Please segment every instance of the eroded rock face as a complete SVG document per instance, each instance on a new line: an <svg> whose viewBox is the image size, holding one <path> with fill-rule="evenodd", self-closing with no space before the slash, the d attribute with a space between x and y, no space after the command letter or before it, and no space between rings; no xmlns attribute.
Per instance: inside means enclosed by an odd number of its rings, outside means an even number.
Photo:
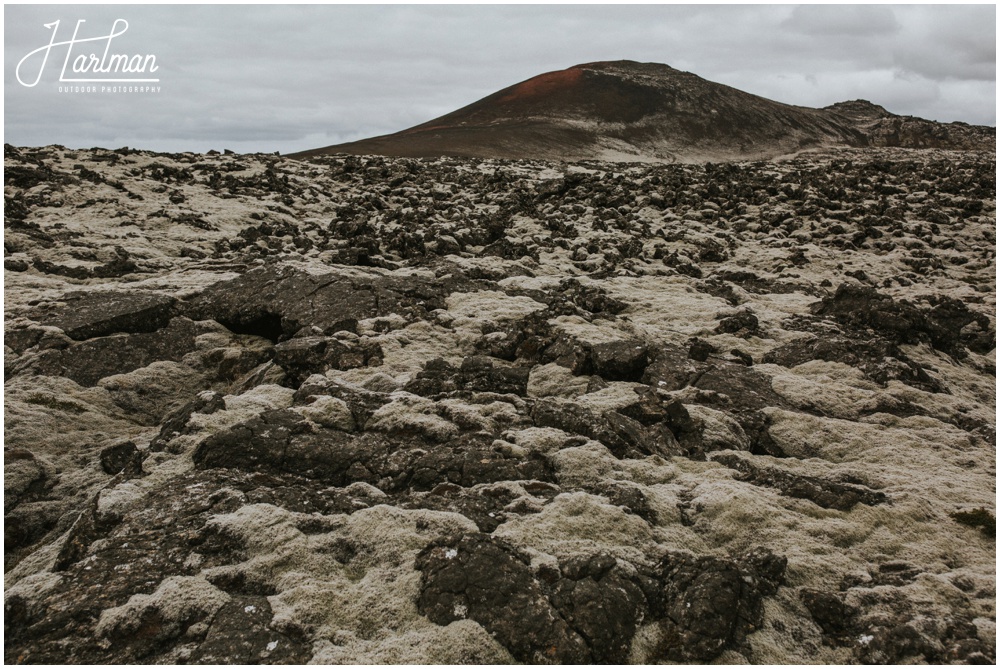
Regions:
<svg viewBox="0 0 1000 669"><path fill-rule="evenodd" d="M235 332L258 335L274 341L289 337L303 327L312 327L328 334L344 330L354 331L359 320L394 313L417 316L442 305L447 292L441 287L422 279L403 280L394 278L353 279L335 274L319 275L274 265L248 272L233 280L217 283L191 301L185 312L195 318L216 320Z"/></svg>
<svg viewBox="0 0 1000 669"><path fill-rule="evenodd" d="M5 660L9 663L651 663L978 662L995 660L995 453L994 160L992 155L894 151L815 155L776 163L660 166L330 157L305 163L274 157L5 148Z"/></svg>

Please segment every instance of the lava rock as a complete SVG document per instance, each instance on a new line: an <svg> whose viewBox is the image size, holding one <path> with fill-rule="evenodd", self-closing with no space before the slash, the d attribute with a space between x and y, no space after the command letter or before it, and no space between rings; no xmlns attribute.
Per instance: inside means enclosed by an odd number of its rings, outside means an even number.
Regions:
<svg viewBox="0 0 1000 669"><path fill-rule="evenodd" d="M563 618L587 643L594 663L622 664L627 661L638 624L646 618L648 611L645 595L640 587L614 570L617 561L611 556L599 554L585 558L579 558L559 565L563 577L553 587L551 601Z"/></svg>
<svg viewBox="0 0 1000 669"><path fill-rule="evenodd" d="M584 375L592 373L592 360L590 346L572 337L560 334L553 343L545 348L541 358L546 363L553 362L568 369L575 375Z"/></svg>
<svg viewBox="0 0 1000 669"><path fill-rule="evenodd" d="M787 560L759 548L738 561L710 556L695 557L679 553L669 555L661 565L664 590L662 594L663 610L660 624L662 639L657 649L659 655L665 659L681 662L707 662L717 657L723 650L740 648L745 642L747 635L761 625L763 618L763 598L774 594L783 581Z"/></svg>
<svg viewBox="0 0 1000 669"><path fill-rule="evenodd" d="M437 485L427 493L407 494L399 497L399 504L404 508L416 508L459 513L473 521L481 532L490 533L506 521L512 514L518 512L513 510L509 514L507 507L516 499L516 493L504 487L465 488L456 484L445 482Z"/></svg>
<svg viewBox="0 0 1000 669"><path fill-rule="evenodd" d="M310 644L276 631L271 623L273 614L267 598L260 596L239 596L225 603L214 615L203 638L188 661L197 664L305 664L312 655Z"/></svg>
<svg viewBox="0 0 1000 669"><path fill-rule="evenodd" d="M867 642L855 651L858 661L873 664L899 664L919 662L934 664L995 664L995 647L985 645L978 637L977 627L966 617L952 616L941 619L936 616L926 616L917 614L911 617L903 616L887 625L874 625L870 627Z"/></svg>
<svg viewBox="0 0 1000 669"><path fill-rule="evenodd" d="M961 331L963 327L975 322L983 329L989 329L989 319L982 314L972 311L962 302L956 298L940 296L933 298L931 308L920 308L904 301L897 301L867 286L859 286L846 283L840 285L834 295L815 304L810 308L815 315L832 317L843 324L855 328L869 328L895 343L915 344L925 340L939 350L961 357L964 348L961 343Z"/></svg>
<svg viewBox="0 0 1000 669"><path fill-rule="evenodd" d="M166 417L158 434L150 443L150 452L156 452L164 450L173 438L188 433L188 424L192 416L196 413L208 415L225 408L225 397L219 393L211 391L205 391Z"/></svg>
<svg viewBox="0 0 1000 669"><path fill-rule="evenodd" d="M584 640L562 617L531 572L529 560L499 540L486 535L467 534L436 541L419 553L415 565L422 574L418 608L433 622L442 626L465 617L478 622L520 662L586 664L594 659Z"/></svg>
<svg viewBox="0 0 1000 669"><path fill-rule="evenodd" d="M292 338L274 346L274 363L280 366L286 373L290 382L297 387L300 383L313 374L321 374L329 369L346 370L372 365L377 366L382 362L382 349L377 343L364 340L359 342L345 341L332 337L322 337L309 336Z"/></svg>
<svg viewBox="0 0 1000 669"><path fill-rule="evenodd" d="M679 453L677 440L672 432L663 423L647 426L623 414L613 411L598 413L576 403L546 398L536 402L531 415L536 425L542 427L553 427L600 441L617 457L642 457L648 455L670 456Z"/></svg>
<svg viewBox="0 0 1000 669"><path fill-rule="evenodd" d="M888 499L886 495L863 486L826 480L821 478L794 474L774 467L761 467L734 454L718 454L711 459L739 472L737 479L743 481L778 489L782 495L811 501L824 508L842 511L849 511L859 503L869 506L873 506L887 503Z"/></svg>
<svg viewBox="0 0 1000 669"><path fill-rule="evenodd" d="M180 361L196 348L195 338L204 331L195 323L185 318L174 318L166 327L152 332L94 337L60 350L45 350L29 361L30 370L37 374L62 375L84 386L93 386L102 378L135 370L161 360Z"/></svg>
<svg viewBox="0 0 1000 669"><path fill-rule="evenodd" d="M696 338L691 344L688 351L688 357L692 360L699 362L705 362L712 355L718 352L718 348L708 342Z"/></svg>
<svg viewBox="0 0 1000 669"><path fill-rule="evenodd" d="M793 367L811 360L821 360L846 364L858 368L871 380L884 385L893 379L930 392L942 392L942 385L927 373L925 369L906 355L897 344L883 338L852 338L832 336L799 339L767 352L762 361L766 364L777 364L788 367Z"/></svg>
<svg viewBox="0 0 1000 669"><path fill-rule="evenodd" d="M171 318L176 300L165 295L132 291L101 291L85 293L69 293L63 296L64 305L53 310L34 314L35 319L43 324L58 327L76 341L118 333L146 333L155 331L166 326Z"/></svg>
<svg viewBox="0 0 1000 669"><path fill-rule="evenodd" d="M464 359L460 367L456 368L444 360L439 358L428 361L424 367L404 389L408 392L424 396L432 396L459 391L484 392L526 396L530 368L518 365L510 365L503 361L487 356L469 356Z"/></svg>
<svg viewBox="0 0 1000 669"><path fill-rule="evenodd" d="M386 437L374 431L356 436L337 430L314 428L298 413L290 410L272 410L209 437L199 443L193 455L195 466L200 469L219 468L293 474L337 486L345 486L358 481L377 486L387 493L406 489L429 490L442 483L450 482L465 487L508 480L554 480L551 466L540 456L521 458L506 456L493 450L491 439L474 435L438 444L428 451L418 436L398 433Z"/></svg>
<svg viewBox="0 0 1000 669"><path fill-rule="evenodd" d="M591 347L590 356L593 372L609 381L639 381L642 377L648 364L648 356L647 347L639 340L629 340L596 344Z"/></svg>
<svg viewBox="0 0 1000 669"><path fill-rule="evenodd" d="M375 298L370 291L356 291L350 281L336 276L319 277L287 267L271 266L252 270L232 280L220 282L210 287L189 302L185 309L186 314L196 319L213 319L237 333L261 336L276 343L284 335L289 337L307 324L318 327L323 331L354 330L359 319L375 316L377 312Z"/></svg>
<svg viewBox="0 0 1000 669"><path fill-rule="evenodd" d="M606 496L610 503L624 508L626 512L639 516L651 524L656 524L658 516L640 487L619 482L610 482L595 487L593 492Z"/></svg>
<svg viewBox="0 0 1000 669"><path fill-rule="evenodd" d="M33 452L23 449L14 449L4 448L4 507L5 513L17 506L20 502L31 500L41 495L55 483L56 469L50 464L39 458Z"/></svg>
<svg viewBox="0 0 1000 669"><path fill-rule="evenodd" d="M721 319L715 331L718 333L723 333L736 334L742 337L747 337L757 334L759 330L759 321L755 314L748 310L743 310L731 316Z"/></svg>
<svg viewBox="0 0 1000 669"><path fill-rule="evenodd" d="M697 376L703 367L695 358L691 358L686 350L677 346L665 346L649 353L652 359L639 381L654 388L668 392L679 390L689 385ZM706 351L704 359L707 360L708 355Z"/></svg>
<svg viewBox="0 0 1000 669"><path fill-rule="evenodd" d="M813 589L804 588L799 591L799 597L808 610L814 621L818 624L825 634L835 637L844 637L852 634L855 628L858 610L844 601L844 596L838 593L826 592Z"/></svg>
<svg viewBox="0 0 1000 669"><path fill-rule="evenodd" d="M114 475L119 473L125 469L132 460L134 456L138 454L138 450L133 442L129 441L125 441L111 445L103 449L100 454L100 460L102 468L107 474Z"/></svg>
<svg viewBox="0 0 1000 669"><path fill-rule="evenodd" d="M214 319L236 333L260 335L274 342L291 337L303 327L315 327L327 335L342 330L355 331L359 320L395 313L426 316L427 312L445 307L444 298L450 290L425 279L402 280L389 277L375 277L365 280L336 274L316 275L286 266L271 265L249 271L233 280L218 282L190 300L184 308L185 314L196 319Z"/></svg>

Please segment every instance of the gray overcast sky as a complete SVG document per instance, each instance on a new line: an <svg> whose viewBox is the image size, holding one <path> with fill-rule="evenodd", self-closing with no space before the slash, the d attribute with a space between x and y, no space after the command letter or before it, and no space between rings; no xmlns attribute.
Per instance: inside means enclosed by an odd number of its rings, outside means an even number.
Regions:
<svg viewBox="0 0 1000 669"><path fill-rule="evenodd" d="M397 131L451 111L534 75L586 62L622 59L664 63L780 102L817 107L855 98L867 98L898 114L995 126L996 80L996 5L805 5L635 5L383 6L9 5L5 7L5 141L16 145L125 146L165 151L222 149L291 152ZM128 31L112 40L110 53L155 55L161 91L155 94L58 93L59 77L67 47L54 47L37 86L24 88L14 76L18 62L31 51L50 43L51 31L43 26L59 19L56 41L69 40L78 19L85 19L77 38L107 36L118 17L129 21ZM41 69L41 53L23 65L20 78L30 83ZM106 41L75 45L73 54L103 53Z"/></svg>

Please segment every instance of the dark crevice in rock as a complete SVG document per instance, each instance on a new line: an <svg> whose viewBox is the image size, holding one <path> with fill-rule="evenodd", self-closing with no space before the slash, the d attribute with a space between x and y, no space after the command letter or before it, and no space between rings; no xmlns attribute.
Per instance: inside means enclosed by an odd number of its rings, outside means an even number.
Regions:
<svg viewBox="0 0 1000 669"><path fill-rule="evenodd" d="M245 320L237 318L220 320L219 322L233 332L239 334L259 336L276 344L285 333L282 324L282 316L272 313L264 312L255 315Z"/></svg>

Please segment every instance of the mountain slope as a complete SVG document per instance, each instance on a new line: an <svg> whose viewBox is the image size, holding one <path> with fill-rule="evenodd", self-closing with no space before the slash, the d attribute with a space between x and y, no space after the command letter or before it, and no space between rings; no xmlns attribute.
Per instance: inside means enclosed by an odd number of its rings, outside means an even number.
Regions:
<svg viewBox="0 0 1000 669"><path fill-rule="evenodd" d="M401 132L293 154L293 158L338 153L415 157L448 156L581 160L585 159L684 162L772 157L814 147L835 146L932 146L936 148L988 148L995 143L995 129L933 122L897 116L862 100L816 110L779 103L660 64L617 61L585 64L541 75L502 90L454 112Z"/></svg>

